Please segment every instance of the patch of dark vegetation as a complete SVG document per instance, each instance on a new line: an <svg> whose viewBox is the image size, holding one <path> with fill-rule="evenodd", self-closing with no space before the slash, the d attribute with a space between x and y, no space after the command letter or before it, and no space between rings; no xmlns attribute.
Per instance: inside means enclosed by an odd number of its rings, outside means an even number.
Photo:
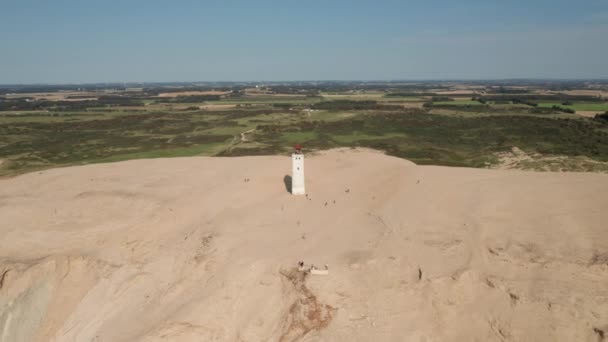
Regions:
<svg viewBox="0 0 608 342"><path fill-rule="evenodd" d="M69 99L87 99L96 100L97 98L97 96L91 95L69 95L64 98Z"/></svg>
<svg viewBox="0 0 608 342"><path fill-rule="evenodd" d="M64 121L58 122L28 122L0 124L0 156L12 160L8 168L22 171L40 165L62 165L89 162L122 154L186 147L223 142L232 138L231 135L202 133L198 131L214 128L216 126L230 126L229 120L214 124L208 122L193 120L195 114L159 114L123 115L101 120Z"/></svg>
<svg viewBox="0 0 608 342"><path fill-rule="evenodd" d="M301 95L314 96L318 96L321 90L317 86L313 85L274 85L266 88L270 93L277 94L286 94Z"/></svg>
<svg viewBox="0 0 608 342"><path fill-rule="evenodd" d="M80 113L64 112L27 112L25 113L21 113L17 114L13 113L0 113L0 118L35 118L58 117L64 118L74 117L99 116L101 114L91 113L86 113L78 112Z"/></svg>
<svg viewBox="0 0 608 342"><path fill-rule="evenodd" d="M473 101L477 101L483 104L490 102L497 104L522 104L527 105L531 107L537 107L538 103L532 101L527 99L518 97L497 96L491 97L493 96L485 96L483 97L472 97L471 100Z"/></svg>
<svg viewBox="0 0 608 342"><path fill-rule="evenodd" d="M190 106L185 108L184 107L183 111L197 111L201 109L197 106Z"/></svg>
<svg viewBox="0 0 608 342"><path fill-rule="evenodd" d="M272 106L278 108L282 108L287 109L295 107L296 105L292 103L273 103Z"/></svg>
<svg viewBox="0 0 608 342"><path fill-rule="evenodd" d="M287 125L274 124L257 126L257 140L284 146L288 146L283 137L294 131L302 133L315 132L315 138L307 141L305 146L315 149L324 149L334 147L368 147L386 151L388 154L408 159L420 164L428 164L454 166L482 167L493 161L491 156L498 152L510 151L513 146L517 146L526 151L548 155L585 156L602 161L608 161L608 133L601 130L599 125L590 120L559 119L517 116L495 116L466 118L454 116L429 115L422 111L411 110L406 113L378 113L332 122L316 121ZM342 136L348 140L338 138Z"/></svg>
<svg viewBox="0 0 608 342"><path fill-rule="evenodd" d="M557 105L550 107L539 107L537 103L518 101L494 101L494 104L524 104L529 106L531 108L513 106L501 107L493 106L485 100L486 99L473 97L472 100L480 103L480 105L476 104L459 104L454 101L454 104L448 103L439 103L427 102L422 106L427 109L437 109L450 110L456 112L481 113L486 114L505 114L509 115L520 114L552 114L569 113L574 114L575 110L570 108L562 107Z"/></svg>
<svg viewBox="0 0 608 342"><path fill-rule="evenodd" d="M546 101L559 102L561 103L566 101L575 102L606 102L603 98L597 96L583 95L577 95L557 94L553 95L533 94L522 94L520 95L489 95L478 97L488 101L494 101L503 100L507 99L516 103L537 103L540 101Z"/></svg>
<svg viewBox="0 0 608 342"><path fill-rule="evenodd" d="M432 102L450 102L454 101L454 99L450 97L442 96L433 96L431 99Z"/></svg>
<svg viewBox="0 0 608 342"><path fill-rule="evenodd" d="M563 107L557 105L553 105L552 108L553 110L561 112L574 114L576 111L574 109Z"/></svg>
<svg viewBox="0 0 608 342"><path fill-rule="evenodd" d="M531 92L527 89L515 88L500 86L496 87L492 87L486 88L485 92L487 93L500 94L520 94L527 93Z"/></svg>
<svg viewBox="0 0 608 342"><path fill-rule="evenodd" d="M528 111L532 114L555 114L560 112L551 107L533 107L535 108L532 108Z"/></svg>
<svg viewBox="0 0 608 342"><path fill-rule="evenodd" d="M522 104L527 105L533 107L537 107L538 105L538 103L530 101L530 100L523 99L517 98L511 98L510 101L514 104ZM494 100L497 101L499 100Z"/></svg>
<svg viewBox="0 0 608 342"><path fill-rule="evenodd" d="M217 101L221 100L221 95L181 95L176 97L170 98L159 98L154 101L162 103L196 103L208 101Z"/></svg>
<svg viewBox="0 0 608 342"><path fill-rule="evenodd" d="M608 124L608 111L604 112L606 113L600 114L596 114L594 118L594 120L604 123Z"/></svg>
<svg viewBox="0 0 608 342"><path fill-rule="evenodd" d="M336 100L332 101L326 101L314 104L312 107L313 109L322 110L336 111L345 110L371 110L394 109L394 106L378 104L376 101L368 100L364 101L342 100Z"/></svg>
<svg viewBox="0 0 608 342"><path fill-rule="evenodd" d="M101 96L97 99L93 100L71 101L32 100L23 98L0 101L0 111L30 111L35 110L58 111L74 111L85 110L89 108L101 107L130 106L141 106L144 104L139 99L130 97L114 96Z"/></svg>
<svg viewBox="0 0 608 342"><path fill-rule="evenodd" d="M427 102L423 104L423 108L434 109L444 109L451 110L459 112L473 112L477 113L490 112L490 105L480 105L472 104L474 105L466 104L463 105L459 104L438 104L431 102ZM492 112L497 112L497 110L492 110Z"/></svg>
<svg viewBox="0 0 608 342"><path fill-rule="evenodd" d="M426 92L418 92L420 93L414 92L397 92L393 93L389 93L384 95L386 97L423 97L434 96L438 95L436 93Z"/></svg>
<svg viewBox="0 0 608 342"><path fill-rule="evenodd" d="M252 148L233 147L223 150L215 155L219 156L229 157L244 156L274 155L284 153L284 149L278 144L273 144L267 146Z"/></svg>

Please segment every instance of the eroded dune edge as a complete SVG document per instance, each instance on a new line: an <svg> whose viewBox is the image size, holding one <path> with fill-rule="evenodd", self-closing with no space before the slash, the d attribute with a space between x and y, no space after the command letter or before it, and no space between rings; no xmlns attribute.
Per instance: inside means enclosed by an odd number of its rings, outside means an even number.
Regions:
<svg viewBox="0 0 608 342"><path fill-rule="evenodd" d="M285 177L292 169L288 157L188 158L141 160L48 170L0 180L0 341L511 341L602 341L608 333L608 215L608 175L585 173L545 173L422 166L371 151L336 150L306 157L307 196L295 197L286 192ZM307 275L296 270L298 261L329 267L329 275Z"/></svg>

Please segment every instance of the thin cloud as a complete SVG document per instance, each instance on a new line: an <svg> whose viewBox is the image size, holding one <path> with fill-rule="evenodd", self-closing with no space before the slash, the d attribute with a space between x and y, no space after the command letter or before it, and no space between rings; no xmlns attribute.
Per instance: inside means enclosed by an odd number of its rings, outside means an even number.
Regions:
<svg viewBox="0 0 608 342"><path fill-rule="evenodd" d="M588 22L592 24L608 24L608 11L604 12L597 12L590 15L588 19Z"/></svg>
<svg viewBox="0 0 608 342"><path fill-rule="evenodd" d="M593 26L562 28L537 28L525 31L501 32L490 32L456 33L448 31L424 31L408 35L402 36L398 39L399 43L404 44L445 45L461 45L491 43L506 43L529 42L537 41L540 42L561 42L582 39L590 40L593 39L605 40L608 36L608 25L591 25Z"/></svg>

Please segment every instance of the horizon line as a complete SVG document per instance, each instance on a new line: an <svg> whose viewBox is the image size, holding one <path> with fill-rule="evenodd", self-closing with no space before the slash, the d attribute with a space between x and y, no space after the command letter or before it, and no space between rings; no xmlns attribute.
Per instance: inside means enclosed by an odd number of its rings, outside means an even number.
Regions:
<svg viewBox="0 0 608 342"><path fill-rule="evenodd" d="M81 82L44 82L22 83L0 83L0 87L15 86L73 86L80 85L84 86L89 85L116 85L139 84L143 85L148 84L193 84L202 83L217 84L221 83L232 84L246 83L244 84L257 83L319 83L340 82L344 83L349 82L366 82L364 83L379 82L387 83L404 82L412 83L417 82L479 82L502 81L579 81L608 82L608 78L566 78L562 77L556 78L535 78L515 77L513 78L474 78L468 79L464 78L428 79L330 79L308 80L300 80L296 79L290 80L237 80L233 81L221 80L205 81L201 80L197 81L103 81Z"/></svg>

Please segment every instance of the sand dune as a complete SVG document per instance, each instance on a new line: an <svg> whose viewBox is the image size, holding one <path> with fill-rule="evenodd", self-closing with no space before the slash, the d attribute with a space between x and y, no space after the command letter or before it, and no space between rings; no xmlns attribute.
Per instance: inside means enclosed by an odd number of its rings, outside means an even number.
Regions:
<svg viewBox="0 0 608 342"><path fill-rule="evenodd" d="M285 190L284 177L292 170L289 157L191 158L141 160L48 170L0 180L0 341L487 341L599 341L608 334L608 174L545 173L422 166L371 151L329 151L306 159L308 197L293 197ZM299 260L329 267L329 276L305 275L293 269Z"/></svg>

